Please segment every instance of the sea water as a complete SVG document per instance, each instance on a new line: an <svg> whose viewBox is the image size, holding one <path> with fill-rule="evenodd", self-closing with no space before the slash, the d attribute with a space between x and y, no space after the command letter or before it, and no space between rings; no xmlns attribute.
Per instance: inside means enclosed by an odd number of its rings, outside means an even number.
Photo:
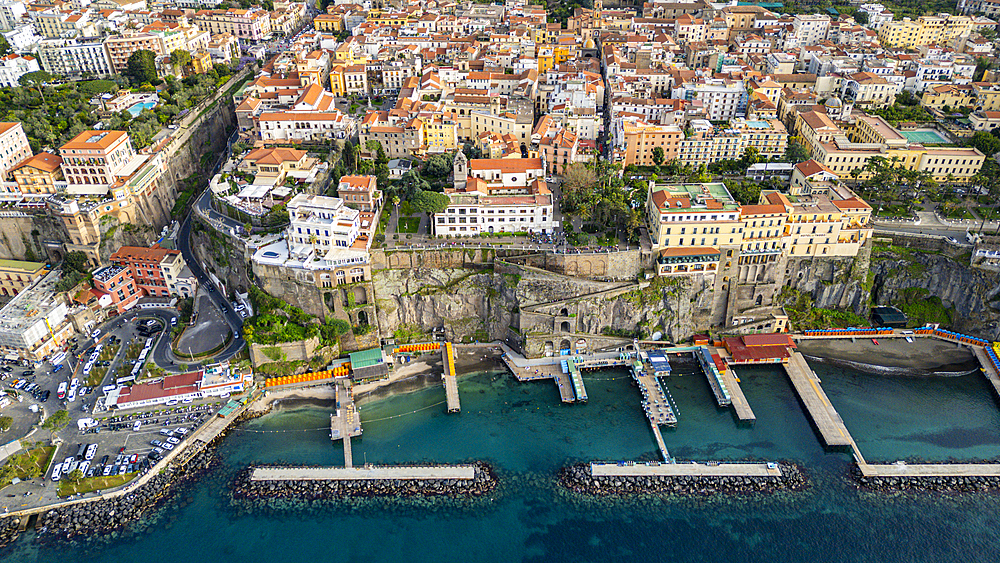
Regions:
<svg viewBox="0 0 1000 563"><path fill-rule="evenodd" d="M36 544L28 533L0 556L2 562L245 562L318 561L370 562L531 561L746 561L793 562L996 561L1000 556L997 496L920 494L886 495L857 491L849 477L850 457L845 453L824 451L783 371L772 368L739 369L742 388L758 419L754 425L738 424L728 410L718 408L703 376L663 378L680 414L676 429L663 429L666 445L678 460L754 459L795 461L803 465L810 483L807 491L751 498L732 496L670 498L648 497L613 501L576 496L554 486L557 471L566 464L588 460L656 459L659 454L640 406L640 394L626 374L615 369L585 374L589 403L564 406L552 381L521 383L502 373L479 373L459 378L463 412L447 415L441 386L360 403L364 436L353 443L355 463L452 462L483 459L495 464L502 483L494 495L470 505L438 499L421 506L358 503L264 513L234 509L226 486L233 473L251 463L343 464L343 447L329 442L329 409L312 406L283 408L235 429L219 448L222 467L184 490L148 529L104 543ZM1000 454L1000 412L981 374L942 378L918 378L864 374L847 368L813 364L835 406L869 459L973 459Z"/></svg>

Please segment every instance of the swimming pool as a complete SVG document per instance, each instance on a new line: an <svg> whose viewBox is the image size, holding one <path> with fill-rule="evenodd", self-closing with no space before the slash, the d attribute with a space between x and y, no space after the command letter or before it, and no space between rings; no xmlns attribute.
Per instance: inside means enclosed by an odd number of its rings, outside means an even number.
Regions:
<svg viewBox="0 0 1000 563"><path fill-rule="evenodd" d="M151 109L158 104L155 102L139 102L128 108L129 113L134 117L139 115L143 110L147 109Z"/></svg>

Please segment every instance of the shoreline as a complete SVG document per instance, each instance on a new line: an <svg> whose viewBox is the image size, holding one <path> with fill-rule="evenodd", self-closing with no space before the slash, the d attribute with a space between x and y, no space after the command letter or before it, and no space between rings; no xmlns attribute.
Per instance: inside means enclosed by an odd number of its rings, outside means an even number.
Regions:
<svg viewBox="0 0 1000 563"><path fill-rule="evenodd" d="M979 369L980 365L973 353L966 347L931 338L915 337L912 343L900 338L891 338L878 339L878 346L870 338L818 339L806 339L796 341L798 351L813 361L845 366L870 373L906 375L911 376L935 376L964 375Z"/></svg>

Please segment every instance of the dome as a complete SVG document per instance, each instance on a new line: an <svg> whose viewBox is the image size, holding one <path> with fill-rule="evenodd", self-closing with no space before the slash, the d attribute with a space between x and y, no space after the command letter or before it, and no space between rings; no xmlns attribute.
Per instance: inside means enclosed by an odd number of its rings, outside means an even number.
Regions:
<svg viewBox="0 0 1000 563"><path fill-rule="evenodd" d="M584 45L584 49L595 49L596 47L594 40L590 37L588 37L585 42Z"/></svg>
<svg viewBox="0 0 1000 563"><path fill-rule="evenodd" d="M835 109L843 108L843 103L838 97L834 96L826 100L825 105L828 108Z"/></svg>

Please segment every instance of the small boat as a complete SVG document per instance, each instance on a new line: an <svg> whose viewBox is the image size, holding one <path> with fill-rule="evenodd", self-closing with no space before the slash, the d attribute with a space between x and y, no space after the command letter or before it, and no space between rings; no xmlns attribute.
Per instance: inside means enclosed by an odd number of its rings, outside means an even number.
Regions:
<svg viewBox="0 0 1000 563"><path fill-rule="evenodd" d="M879 342L874 338L872 338L872 342L876 345L879 345Z"/></svg>

